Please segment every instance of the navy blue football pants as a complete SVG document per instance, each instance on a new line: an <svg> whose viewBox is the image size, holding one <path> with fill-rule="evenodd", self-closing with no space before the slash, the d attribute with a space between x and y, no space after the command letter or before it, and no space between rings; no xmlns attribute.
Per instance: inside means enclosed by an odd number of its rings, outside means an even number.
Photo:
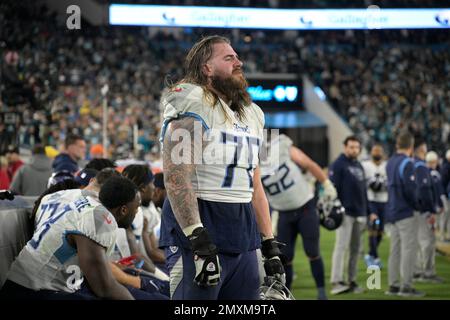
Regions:
<svg viewBox="0 0 450 320"><path fill-rule="evenodd" d="M172 246L170 247L165 247L166 262L169 270L170 278L170 291L172 300L259 300L259 276L256 250L254 250L239 254L219 254L219 261L221 268L220 280L218 285L209 287L200 287L194 283L195 272L194 260L192 251L181 247Z"/></svg>

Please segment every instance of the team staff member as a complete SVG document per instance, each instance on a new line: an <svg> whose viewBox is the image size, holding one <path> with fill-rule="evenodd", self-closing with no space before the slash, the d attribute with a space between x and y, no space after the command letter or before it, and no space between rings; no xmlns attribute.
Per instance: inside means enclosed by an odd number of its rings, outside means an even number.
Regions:
<svg viewBox="0 0 450 320"><path fill-rule="evenodd" d="M419 280L431 282L440 282L441 279L436 276L435 263L435 258L436 240L434 230L434 226L436 219L436 215L438 204L437 200L438 196L436 195L430 169L426 165L425 160L427 152L427 146L425 142L419 142L415 149L415 179L417 188L416 193L416 209L420 214L418 217L418 245L419 253L417 257L416 269L414 277Z"/></svg>
<svg viewBox="0 0 450 320"><path fill-rule="evenodd" d="M386 222L390 224L390 249L388 267L388 276L389 290L385 292L388 295L395 295L421 297L425 294L416 290L412 285L414 266L416 261L417 251L418 214L415 210L416 186L414 172L414 162L411 157L414 145L414 137L409 133L401 133L396 140L396 153L389 159L386 167L388 182L388 197Z"/></svg>
<svg viewBox="0 0 450 320"><path fill-rule="evenodd" d="M330 167L330 179L334 184L338 193L338 197L345 209L345 214L342 224L336 231L336 237L332 260L332 266L331 279L332 287L331 294L337 294L349 291L360 294L363 290L356 284L358 254L361 240L361 234L364 230L369 212L367 197L367 192L366 181L363 168L361 164L357 159L360 153L361 145L359 139L354 136L348 136L344 142L344 152L335 161ZM348 284L344 280L344 257L345 253L349 248L348 269Z"/></svg>

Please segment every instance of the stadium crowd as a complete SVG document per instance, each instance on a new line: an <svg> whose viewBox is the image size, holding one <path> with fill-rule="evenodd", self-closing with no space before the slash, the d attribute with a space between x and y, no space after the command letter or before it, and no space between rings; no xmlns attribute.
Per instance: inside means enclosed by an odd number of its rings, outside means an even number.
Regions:
<svg viewBox="0 0 450 320"><path fill-rule="evenodd" d="M441 153L448 148L450 109L445 107L450 103L449 76L450 64L449 41L445 31L398 30L296 32L236 30L231 31L198 29L168 30L154 30L143 28L92 27L83 22L83 33L71 32L57 22L55 16L36 3L31 4L32 11L26 2L14 5L2 4L2 59L3 89L1 107L3 114L14 109L21 121L14 129L3 117L0 129L2 138L2 154L8 144L18 144L30 150L36 142L59 147L69 131L80 134L92 145L102 143L102 97L100 90L105 83L109 84L108 105L108 137L110 145L107 155L112 158L127 158L133 151L133 130L136 125L138 146L133 155L143 158L155 146L153 155L158 154L157 137L160 127L159 97L166 81L177 81L182 71L179 62L190 44L203 34L224 33L231 38L239 53L246 62L244 68L247 73L264 72L306 74L326 92L329 101L361 139L365 148L375 141L383 143L389 152L393 150L393 138L400 128L408 127L413 133L425 133L429 147ZM17 6L28 6L19 11Z"/></svg>

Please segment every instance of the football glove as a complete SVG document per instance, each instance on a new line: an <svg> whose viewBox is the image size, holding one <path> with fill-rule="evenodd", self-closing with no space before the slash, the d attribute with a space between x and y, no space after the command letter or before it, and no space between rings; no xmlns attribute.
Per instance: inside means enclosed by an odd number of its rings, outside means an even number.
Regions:
<svg viewBox="0 0 450 320"><path fill-rule="evenodd" d="M328 179L326 179L322 184L323 188L323 192L322 196L328 198L329 200L333 200L337 198L337 192L332 182Z"/></svg>
<svg viewBox="0 0 450 320"><path fill-rule="evenodd" d="M285 259L281 252L279 248L279 244L274 238L270 238L263 241L262 242L261 252L264 258L265 258L264 263L264 268L267 276L271 276L274 277L283 284L287 283L286 282L286 278L282 260L284 261Z"/></svg>
<svg viewBox="0 0 450 320"><path fill-rule="evenodd" d="M218 256L217 257L218 252L216 246L212 243L205 227L197 227L188 238L190 242L194 256L194 263L196 271L194 282L199 286L204 287L217 285L220 280L220 273L221 269Z"/></svg>

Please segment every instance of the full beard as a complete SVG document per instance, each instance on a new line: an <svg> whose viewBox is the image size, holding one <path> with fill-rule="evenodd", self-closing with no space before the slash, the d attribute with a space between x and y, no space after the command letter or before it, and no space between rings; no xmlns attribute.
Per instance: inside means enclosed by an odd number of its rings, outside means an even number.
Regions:
<svg viewBox="0 0 450 320"><path fill-rule="evenodd" d="M213 76L211 79L211 83L212 87L224 96L228 100L230 108L237 113L238 117L242 118L244 114L244 107L251 104L251 97L247 91L248 83L244 76L243 77L242 72L240 76L231 76L226 78L219 76Z"/></svg>

